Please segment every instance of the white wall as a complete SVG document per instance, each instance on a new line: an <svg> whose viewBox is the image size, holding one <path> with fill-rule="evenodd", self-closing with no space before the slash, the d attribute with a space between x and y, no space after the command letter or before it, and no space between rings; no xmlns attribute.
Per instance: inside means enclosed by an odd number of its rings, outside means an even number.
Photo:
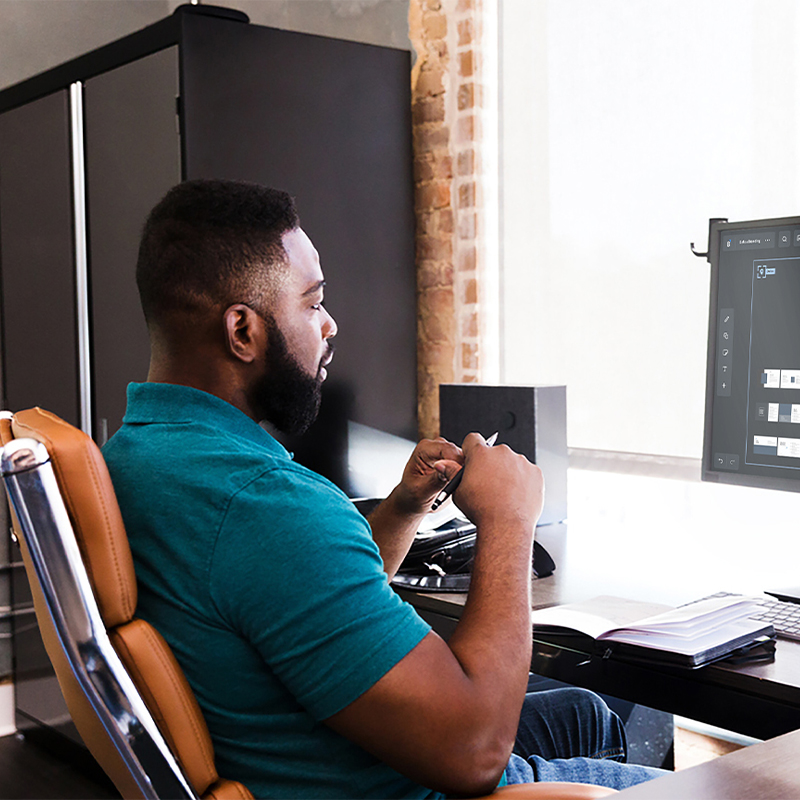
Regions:
<svg viewBox="0 0 800 800"><path fill-rule="evenodd" d="M568 439L570 447L699 458L702 449L710 266L691 255L690 241L705 251L709 216L743 220L795 215L800 199L797 96L800 91L800 62L795 45L800 27L797 3L790 0L650 0L646 3L626 0L503 0L503 180L504 248L501 380L511 383L568 385Z"/></svg>
<svg viewBox="0 0 800 800"><path fill-rule="evenodd" d="M7 87L148 25L167 15L170 11L168 0L0 0L0 88Z"/></svg>
<svg viewBox="0 0 800 800"><path fill-rule="evenodd" d="M252 23L285 29L404 49L411 49L408 33L409 0L216 0L215 4L233 7L248 14ZM179 0L169 0L170 10L180 4Z"/></svg>
<svg viewBox="0 0 800 800"><path fill-rule="evenodd" d="M170 14L181 2L177 0L0 0L0 88L4 88L149 25ZM248 14L252 23L406 49L410 49L408 34L408 0L238 0L217 0L216 4L239 9Z"/></svg>

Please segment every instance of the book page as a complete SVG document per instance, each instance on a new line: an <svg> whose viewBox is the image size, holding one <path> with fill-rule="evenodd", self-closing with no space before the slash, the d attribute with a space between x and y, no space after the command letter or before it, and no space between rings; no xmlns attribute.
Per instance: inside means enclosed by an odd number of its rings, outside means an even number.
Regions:
<svg viewBox="0 0 800 800"><path fill-rule="evenodd" d="M644 603L611 596L599 596L585 602L551 607L535 610L532 616L534 629L563 628L575 630L595 638L605 632L632 624L645 617L653 616L670 609L662 604Z"/></svg>
<svg viewBox="0 0 800 800"><path fill-rule="evenodd" d="M737 620L745 619L758 611L757 602L752 598L740 596L710 598L686 605L664 613L644 619L632 624L621 626L611 633L620 631L647 632L660 632L671 636L690 639L702 636Z"/></svg>
<svg viewBox="0 0 800 800"><path fill-rule="evenodd" d="M573 630L601 640L624 641L643 644L648 641L650 647L664 647L663 642L687 642L690 651L694 651L694 643L700 641L735 638L736 632L727 632L731 625L748 617L757 610L756 601L751 598L738 596L710 598L673 609L662 606L644 604L619 598L600 596L584 603L552 607L534 611L532 617L535 630L543 631L548 629L561 628Z"/></svg>
<svg viewBox="0 0 800 800"><path fill-rule="evenodd" d="M565 606L558 606L534 611L532 615L534 631L552 628L564 628L586 634L594 639L598 638L614 625L611 621L603 617Z"/></svg>
<svg viewBox="0 0 800 800"><path fill-rule="evenodd" d="M692 656L701 654L743 637L757 633L765 627L764 622L745 619L724 625L693 638L676 637L672 634L652 632L616 631L600 637L600 641L631 644L649 648Z"/></svg>

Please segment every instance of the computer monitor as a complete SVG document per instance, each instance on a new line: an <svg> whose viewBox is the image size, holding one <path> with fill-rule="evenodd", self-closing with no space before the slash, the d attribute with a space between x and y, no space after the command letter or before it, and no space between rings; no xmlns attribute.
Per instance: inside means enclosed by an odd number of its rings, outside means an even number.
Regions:
<svg viewBox="0 0 800 800"><path fill-rule="evenodd" d="M743 222L710 220L708 254L711 265L711 283L704 440L702 480L800 492L800 216Z"/></svg>

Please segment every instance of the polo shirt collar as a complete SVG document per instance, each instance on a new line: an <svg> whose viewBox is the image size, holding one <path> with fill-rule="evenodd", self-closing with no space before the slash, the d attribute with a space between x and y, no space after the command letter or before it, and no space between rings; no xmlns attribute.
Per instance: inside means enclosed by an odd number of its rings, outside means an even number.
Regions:
<svg viewBox="0 0 800 800"><path fill-rule="evenodd" d="M262 427L236 407L216 396L194 388L175 384L149 383L130 383L127 388L127 406L123 424L194 424L207 425L217 430L246 438L269 449L275 454L287 458L291 457L284 447Z"/></svg>

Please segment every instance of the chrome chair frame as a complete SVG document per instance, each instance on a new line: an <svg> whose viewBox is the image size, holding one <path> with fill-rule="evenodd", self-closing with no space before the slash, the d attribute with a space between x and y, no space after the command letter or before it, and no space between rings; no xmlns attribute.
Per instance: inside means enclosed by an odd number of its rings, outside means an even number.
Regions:
<svg viewBox="0 0 800 800"><path fill-rule="evenodd" d="M10 505L23 534L34 570L56 633L73 673L144 798L155 800L167 798L198 800L108 637L46 447L33 439L17 439L2 447L0 467Z"/></svg>

